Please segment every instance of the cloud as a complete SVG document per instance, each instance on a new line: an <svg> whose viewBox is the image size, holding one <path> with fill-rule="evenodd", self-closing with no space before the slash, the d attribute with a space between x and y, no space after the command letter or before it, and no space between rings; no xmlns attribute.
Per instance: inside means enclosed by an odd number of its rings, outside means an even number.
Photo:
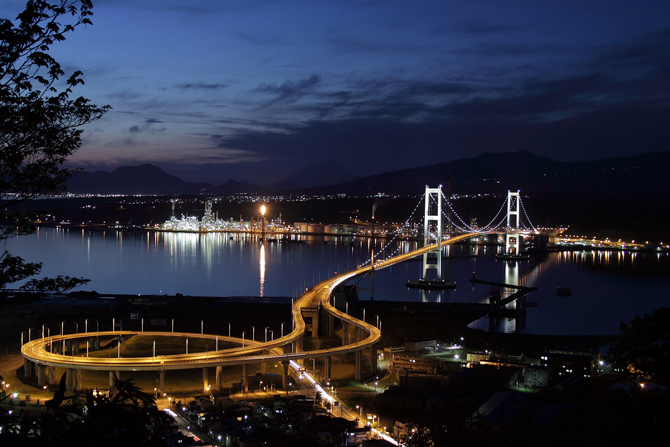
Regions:
<svg viewBox="0 0 670 447"><path fill-rule="evenodd" d="M131 134L137 134L142 132L151 131L151 133L161 133L165 131L166 127L164 126L161 128L152 127L153 124L160 124L165 122L154 118L145 120L142 124L136 125L131 126L128 130ZM131 144L134 142L126 141L126 144Z"/></svg>
<svg viewBox="0 0 670 447"><path fill-rule="evenodd" d="M205 90L215 90L224 89L230 86L229 85L220 83L210 84L200 82L198 83L194 83L176 84L175 87L184 90L192 89Z"/></svg>
<svg viewBox="0 0 670 447"><path fill-rule="evenodd" d="M296 81L285 81L282 85L270 84L262 84L253 90L253 92L270 94L273 98L265 103L263 107L279 103L295 102L309 92L313 90L315 86L321 81L320 75L312 74L309 78Z"/></svg>

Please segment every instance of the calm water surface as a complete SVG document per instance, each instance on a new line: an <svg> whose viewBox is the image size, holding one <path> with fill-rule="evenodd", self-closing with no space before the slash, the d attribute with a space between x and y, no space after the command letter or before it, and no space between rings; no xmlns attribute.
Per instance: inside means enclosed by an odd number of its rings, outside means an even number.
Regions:
<svg viewBox="0 0 670 447"><path fill-rule="evenodd" d="M382 252L387 242L383 240L325 237L307 237L304 243L260 243L257 237L240 234L139 233L42 228L35 235L0 241L0 248L32 262L44 262L43 276L68 275L92 279L83 289L107 293L140 294L182 294L196 296L297 296L301 291L338 270L343 271L367 260L374 249L376 259L395 250L407 251L417 247L413 242L396 242ZM516 331L541 334L599 334L618 333L619 323L670 304L670 258L667 254L603 252L568 252L543 254L517 264L493 258L498 246L453 246L444 252L451 258L443 261L443 275L459 285L456 289L440 293L432 292L426 294L404 287L405 281L418 279L423 271L420 259L379 271L375 275L375 300L402 301L478 302L486 300L492 287L468 283L474 271L479 279L538 287L527 300L538 304L527 311L525 318L490 321L486 318L474 323L470 327L509 332ZM556 287L571 287L572 295L568 297L556 295ZM361 291L361 300L369 299L369 292Z"/></svg>

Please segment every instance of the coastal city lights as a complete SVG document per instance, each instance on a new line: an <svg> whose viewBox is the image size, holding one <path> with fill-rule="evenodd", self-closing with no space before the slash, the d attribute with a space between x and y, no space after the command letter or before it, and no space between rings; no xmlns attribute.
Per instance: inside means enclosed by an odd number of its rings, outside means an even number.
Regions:
<svg viewBox="0 0 670 447"><path fill-rule="evenodd" d="M670 66L670 1L656 0L494 2L364 1L0 0L0 447L179 446L239 447L665 446L670 415L670 196L667 185Z"/></svg>

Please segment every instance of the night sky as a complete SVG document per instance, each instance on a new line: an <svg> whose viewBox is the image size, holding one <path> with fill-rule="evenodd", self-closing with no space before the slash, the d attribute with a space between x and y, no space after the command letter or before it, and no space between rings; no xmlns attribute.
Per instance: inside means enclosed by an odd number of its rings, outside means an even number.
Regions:
<svg viewBox="0 0 670 447"><path fill-rule="evenodd" d="M78 29L51 49L66 71L83 70L86 85L74 91L100 105L109 103L114 109L85 129L83 146L72 160L73 166L110 171L119 166L152 163L188 181L205 181L220 184L232 178L267 185L319 161L336 160L360 176L476 156L484 152L506 152L524 149L558 160L590 160L670 149L670 0L559 0L460 1L320 0L94 0L93 26ZM26 1L1 0L0 16L14 19Z"/></svg>

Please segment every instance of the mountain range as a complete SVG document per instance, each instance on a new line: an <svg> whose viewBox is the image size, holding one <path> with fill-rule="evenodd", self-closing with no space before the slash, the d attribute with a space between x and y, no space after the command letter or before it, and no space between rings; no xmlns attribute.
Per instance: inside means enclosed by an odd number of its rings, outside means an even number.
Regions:
<svg viewBox="0 0 670 447"><path fill-rule="evenodd" d="M264 187L257 186L245 181L238 182L231 180L219 186L204 182L193 183L185 181L176 176L168 174L155 165L147 164L135 166L122 166L111 172L100 171L92 172L80 171L72 178L66 182L68 191L75 194L109 194L132 195L186 195L197 194L226 195L241 193L258 193L264 191L289 191L334 184L356 179L356 175L335 161L320 163L292 174L276 184Z"/></svg>
<svg viewBox="0 0 670 447"><path fill-rule="evenodd" d="M664 181L667 169L670 164L670 151L649 153L630 157L617 157L585 162L564 162L538 156L525 149L516 152L504 153L484 153L472 158L407 169L360 178L335 161L316 164L293 174L273 185L263 187L246 182L229 181L221 185L187 182L150 164L120 167L112 172L97 171L92 173L81 171L67 182L68 191L75 193L145 195L178 195L197 194L226 195L240 193L255 193L294 192L321 194L373 195L379 193L390 195L417 195L422 193L426 185L434 186L451 182L452 192L462 194L501 194L509 190L521 190L526 194L554 196L559 195L610 196L666 196Z"/></svg>

